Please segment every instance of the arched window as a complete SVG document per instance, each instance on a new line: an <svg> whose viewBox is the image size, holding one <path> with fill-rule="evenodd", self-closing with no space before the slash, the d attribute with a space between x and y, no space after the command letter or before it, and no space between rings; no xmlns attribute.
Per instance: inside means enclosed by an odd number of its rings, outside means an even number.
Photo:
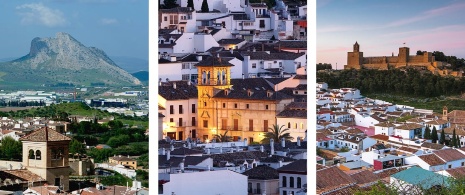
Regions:
<svg viewBox="0 0 465 195"><path fill-rule="evenodd" d="M294 177L290 177L290 187L293 188L294 186Z"/></svg>
<svg viewBox="0 0 465 195"><path fill-rule="evenodd" d="M297 188L301 188L301 177L297 177Z"/></svg>
<svg viewBox="0 0 465 195"><path fill-rule="evenodd" d="M204 70L202 73L202 84L206 84L206 73Z"/></svg>
<svg viewBox="0 0 465 195"><path fill-rule="evenodd" d="M41 160L41 151L40 150L36 150L36 160Z"/></svg>
<svg viewBox="0 0 465 195"><path fill-rule="evenodd" d="M34 150L30 149L29 152L29 159L35 159Z"/></svg>
<svg viewBox="0 0 465 195"><path fill-rule="evenodd" d="M51 156L52 160L58 159L57 158L57 150L55 149L51 149Z"/></svg>
<svg viewBox="0 0 465 195"><path fill-rule="evenodd" d="M287 183L287 179L286 176L282 176L282 187L286 187Z"/></svg>
<svg viewBox="0 0 465 195"><path fill-rule="evenodd" d="M57 151L57 159L62 159L64 154L64 149L63 148L59 148Z"/></svg>
<svg viewBox="0 0 465 195"><path fill-rule="evenodd" d="M292 123L288 122L288 128L291 128L291 124Z"/></svg>
<svg viewBox="0 0 465 195"><path fill-rule="evenodd" d="M294 128L295 129L297 129L297 123L295 123Z"/></svg>
<svg viewBox="0 0 465 195"><path fill-rule="evenodd" d="M304 124L302 123L300 123L300 129L304 129Z"/></svg>

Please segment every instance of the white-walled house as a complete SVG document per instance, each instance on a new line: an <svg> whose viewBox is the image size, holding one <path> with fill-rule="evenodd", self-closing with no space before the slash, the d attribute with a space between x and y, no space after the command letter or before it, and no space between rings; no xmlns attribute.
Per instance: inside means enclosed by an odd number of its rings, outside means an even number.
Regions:
<svg viewBox="0 0 465 195"><path fill-rule="evenodd" d="M405 164L413 165L417 165L426 170L435 172L438 171L444 170L446 166L445 165L446 163L442 159L438 157L434 154L430 153L431 154L418 155L420 156L415 155L405 158Z"/></svg>
<svg viewBox="0 0 465 195"><path fill-rule="evenodd" d="M290 129L286 132L290 133L290 136L295 138L299 137L301 138L305 137L305 132L307 129L307 103L305 102L293 102L288 105L287 105L285 109L276 115L277 124L286 126L284 127Z"/></svg>
<svg viewBox="0 0 465 195"><path fill-rule="evenodd" d="M384 123L379 123L375 125L375 134L387 135L390 136L395 135L394 132L395 127L397 126L392 123L388 122L382 122Z"/></svg>
<svg viewBox="0 0 465 195"><path fill-rule="evenodd" d="M196 21L196 12L190 8L188 7L175 7L177 8L167 9L162 9L158 10L159 12L159 29L176 29L182 32L188 32L190 33L197 32Z"/></svg>
<svg viewBox="0 0 465 195"><path fill-rule="evenodd" d="M232 12L243 12L246 2L246 0L207 0L209 11L217 10L223 13ZM203 0L193 0L194 8L195 10L200 11ZM180 0L180 4L178 4L182 7L187 7L187 4L188 0Z"/></svg>
<svg viewBox="0 0 465 195"><path fill-rule="evenodd" d="M174 174L170 174L169 182L163 184L163 195L170 195L174 194L178 195L197 194L219 194L228 195L247 194L247 176L232 171L226 170L219 170L215 171L211 171L195 172Z"/></svg>
<svg viewBox="0 0 465 195"><path fill-rule="evenodd" d="M411 124L408 123L395 127L394 134L397 136L399 136L405 139L406 138L411 139L418 138L422 138L424 134L424 128L422 125L410 123Z"/></svg>
<svg viewBox="0 0 465 195"><path fill-rule="evenodd" d="M244 172L243 174L247 176L248 176L248 185L247 190L249 194L275 194L279 193L278 188L279 190L279 176L278 171L274 168L265 165L261 165L253 168Z"/></svg>
<svg viewBox="0 0 465 195"><path fill-rule="evenodd" d="M289 164L282 167L278 169L279 177L279 194L294 194L302 192L307 184L307 160L305 159L301 159Z"/></svg>
<svg viewBox="0 0 465 195"><path fill-rule="evenodd" d="M285 52L279 53L272 53L265 51L257 51L253 51L243 52L242 55L244 56L243 67L244 67L243 72L246 78L263 77L282 77L285 75L291 75L296 74L296 70L301 67L306 66L306 54L286 53Z"/></svg>

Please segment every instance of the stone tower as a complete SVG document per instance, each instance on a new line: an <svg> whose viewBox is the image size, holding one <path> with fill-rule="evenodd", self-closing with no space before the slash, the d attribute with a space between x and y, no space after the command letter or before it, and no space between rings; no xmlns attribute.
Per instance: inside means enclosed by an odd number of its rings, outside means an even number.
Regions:
<svg viewBox="0 0 465 195"><path fill-rule="evenodd" d="M357 41L353 46L353 52L348 52L348 54L347 65L343 68L348 69L352 68L357 69L361 69L361 67L363 63L363 52L360 52L360 47Z"/></svg>
<svg viewBox="0 0 465 195"><path fill-rule="evenodd" d="M215 94L221 90L232 88L230 82L231 67L235 65L230 64L227 60L223 60L218 56L213 55L203 60L195 65L198 70L198 87L197 85L198 93L198 122L197 127L200 135L205 137L201 137L201 139L212 139L208 137L209 131L218 129L218 118L217 109L219 105L216 105L212 98ZM212 134L217 134L217 132L212 132Z"/></svg>
<svg viewBox="0 0 465 195"><path fill-rule="evenodd" d="M69 175L71 171L69 164L69 160L68 155L70 138L59 133L47 127L43 127L43 128L36 130L29 134L21 138L23 150L23 164L27 170L40 176L46 180L49 185L59 186L61 190L68 191L69 189Z"/></svg>
<svg viewBox="0 0 465 195"><path fill-rule="evenodd" d="M448 120L448 115L447 117L448 113L448 109L445 105L443 108L443 112L442 119L444 120Z"/></svg>
<svg viewBox="0 0 465 195"><path fill-rule="evenodd" d="M401 47L399 48L398 61L399 59L398 63L403 63L407 64L408 63L409 53L409 48L407 47Z"/></svg>

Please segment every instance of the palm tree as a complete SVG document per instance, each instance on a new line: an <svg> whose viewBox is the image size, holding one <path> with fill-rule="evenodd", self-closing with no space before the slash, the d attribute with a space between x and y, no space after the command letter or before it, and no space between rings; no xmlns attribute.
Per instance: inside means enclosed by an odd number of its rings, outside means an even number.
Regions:
<svg viewBox="0 0 465 195"><path fill-rule="evenodd" d="M215 135L215 138L217 142L230 142L232 140L231 137L232 136L227 136L228 130L226 130L224 134Z"/></svg>
<svg viewBox="0 0 465 195"><path fill-rule="evenodd" d="M290 141L294 139L295 138L291 137L289 132L285 132L289 130L288 128L283 129L283 128L285 125L280 126L280 127L276 124L274 125L268 129L269 131L265 134L265 138L261 141L263 144L267 144L271 141L269 140L272 139L276 142L280 142L283 137L285 140L286 141Z"/></svg>

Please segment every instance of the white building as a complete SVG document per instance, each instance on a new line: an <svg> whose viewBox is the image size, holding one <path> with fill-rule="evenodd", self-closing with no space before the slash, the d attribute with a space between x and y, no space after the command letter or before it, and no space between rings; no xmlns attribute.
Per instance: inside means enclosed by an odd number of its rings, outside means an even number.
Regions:
<svg viewBox="0 0 465 195"><path fill-rule="evenodd" d="M228 195L247 194L247 176L232 171L226 170L220 170L216 171L211 171L195 172L174 174L170 174L169 182L163 184L162 195L190 195L194 194L215 195L220 194L224 195Z"/></svg>
<svg viewBox="0 0 465 195"><path fill-rule="evenodd" d="M279 194L295 194L300 192L304 190L305 186L307 186L307 160L305 159L301 159L282 167L278 169L279 177Z"/></svg>

